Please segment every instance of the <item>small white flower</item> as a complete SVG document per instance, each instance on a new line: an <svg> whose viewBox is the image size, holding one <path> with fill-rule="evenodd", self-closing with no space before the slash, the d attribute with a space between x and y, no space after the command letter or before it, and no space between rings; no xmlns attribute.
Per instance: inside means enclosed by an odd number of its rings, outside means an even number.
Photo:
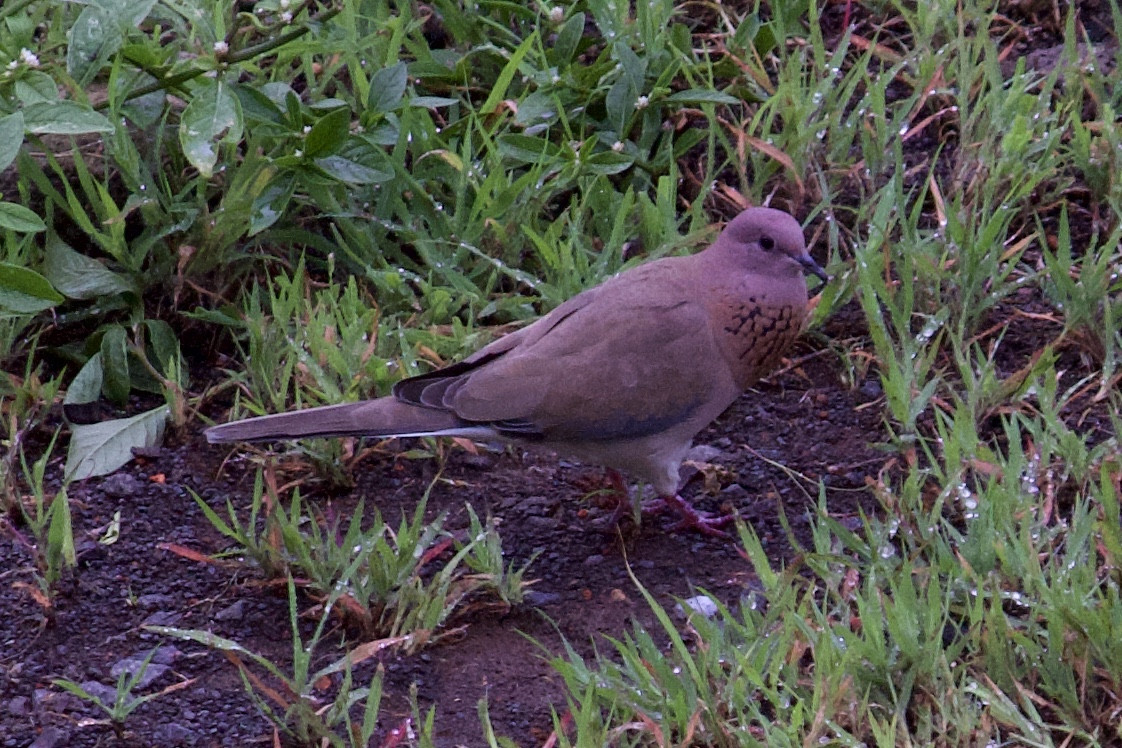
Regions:
<svg viewBox="0 0 1122 748"><path fill-rule="evenodd" d="M634 107L638 110L643 110L649 106L649 97L645 95L640 95L637 99Z"/></svg>
<svg viewBox="0 0 1122 748"><path fill-rule="evenodd" d="M310 125L307 125L303 127L303 132L304 134L308 134L311 130L312 129Z"/></svg>
<svg viewBox="0 0 1122 748"><path fill-rule="evenodd" d="M280 16L282 22L286 23L291 23L293 19L293 14L289 11L283 11Z"/></svg>
<svg viewBox="0 0 1122 748"><path fill-rule="evenodd" d="M25 48L22 48L20 52L20 58L25 65L34 68L40 67L40 61L36 54Z"/></svg>
<svg viewBox="0 0 1122 748"><path fill-rule="evenodd" d="M223 40L219 40L214 43L213 48L215 53L220 56L223 56L227 54L229 50L229 46L227 42Z"/></svg>
<svg viewBox="0 0 1122 748"><path fill-rule="evenodd" d="M564 19L564 9L560 7L552 7L549 13L550 21L555 24L562 22Z"/></svg>
<svg viewBox="0 0 1122 748"><path fill-rule="evenodd" d="M616 141L611 147L612 151L617 153L621 153L624 149L624 143L620 141Z"/></svg>
<svg viewBox="0 0 1122 748"><path fill-rule="evenodd" d="M294 151L294 155L298 158L302 157L303 153L301 149L297 149Z"/></svg>

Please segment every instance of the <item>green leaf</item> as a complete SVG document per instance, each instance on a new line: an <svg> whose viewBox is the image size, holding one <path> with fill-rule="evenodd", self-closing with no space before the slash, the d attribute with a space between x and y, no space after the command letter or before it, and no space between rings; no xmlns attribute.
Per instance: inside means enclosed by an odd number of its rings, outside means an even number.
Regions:
<svg viewBox="0 0 1122 748"><path fill-rule="evenodd" d="M515 133L509 133L501 136L497 139L499 150L502 155L523 162L532 164L553 162L561 159L560 147L549 140Z"/></svg>
<svg viewBox="0 0 1122 748"><path fill-rule="evenodd" d="M54 102L60 99L58 86L49 75L41 71L34 70L23 74L15 84L15 93L17 98L25 107L35 103Z"/></svg>
<svg viewBox="0 0 1122 748"><path fill-rule="evenodd" d="M641 89L646 76L647 61L639 57L628 44L621 40L613 44L613 52L620 64L624 75L636 90Z"/></svg>
<svg viewBox="0 0 1122 748"><path fill-rule="evenodd" d="M180 143L185 155L193 166L206 178L211 177L218 158L217 145L224 140L235 142L240 140L243 127L243 119L238 101L226 84L216 80L205 79L182 114L179 131Z"/></svg>
<svg viewBox="0 0 1122 748"><path fill-rule="evenodd" d="M295 186L295 177L290 173L284 173L273 178L258 197L254 200L252 205L248 230L248 235L253 236L270 227L283 215L293 195Z"/></svg>
<svg viewBox="0 0 1122 748"><path fill-rule="evenodd" d="M101 262L77 253L53 234L48 237L44 261L44 274L48 281L61 293L69 298L83 300L94 299L119 293L131 293L139 295L133 283L125 277L109 270Z"/></svg>
<svg viewBox="0 0 1122 748"><path fill-rule="evenodd" d="M350 184L371 184L384 182L393 178L393 172L368 166L340 156L329 156L325 158L316 159L315 164L335 179Z"/></svg>
<svg viewBox="0 0 1122 748"><path fill-rule="evenodd" d="M108 329L102 337L100 349L103 371L102 391L108 400L123 407L127 402L131 387L129 368L127 336L123 327L115 325Z"/></svg>
<svg viewBox="0 0 1122 748"><path fill-rule="evenodd" d="M0 227L23 233L32 233L46 230L46 225L38 215L24 206L13 203L0 201Z"/></svg>
<svg viewBox="0 0 1122 748"><path fill-rule="evenodd" d="M689 90L677 92L667 97L664 101L673 103L690 104L701 104L708 103L732 105L742 103L740 99L722 92L708 89L689 89Z"/></svg>
<svg viewBox="0 0 1122 748"><path fill-rule="evenodd" d="M586 18L584 12L579 12L570 17L557 33L556 40L551 51L550 60L552 64L560 66L569 64L575 56L580 41L584 33Z"/></svg>
<svg viewBox="0 0 1122 748"><path fill-rule="evenodd" d="M559 117L558 108L558 103L553 96L541 91L536 91L525 97L518 105L514 118L514 122L525 127L548 124L557 121Z"/></svg>
<svg viewBox="0 0 1122 748"><path fill-rule="evenodd" d="M95 402L100 398L103 376L102 361L100 351L89 358L69 385L63 401L65 405L80 405Z"/></svg>
<svg viewBox="0 0 1122 748"><path fill-rule="evenodd" d="M36 134L50 134L73 135L113 132L114 127L106 117L89 107L74 101L61 100L30 104L23 109L24 125L26 131Z"/></svg>
<svg viewBox="0 0 1122 748"><path fill-rule="evenodd" d="M318 119L305 137L304 150L306 156L313 159L325 157L336 153L343 145L349 135L351 113L348 108L344 107L335 110Z"/></svg>
<svg viewBox="0 0 1122 748"><path fill-rule="evenodd" d="M67 33L67 71L79 86L86 86L97 74L107 59L120 48L124 40L124 33L109 11L95 3L85 6Z"/></svg>
<svg viewBox="0 0 1122 748"><path fill-rule="evenodd" d="M67 482L111 473L132 460L134 449L155 447L160 444L169 414L169 408L162 406L126 419L117 419L89 425L71 425L72 435L64 475Z"/></svg>
<svg viewBox="0 0 1122 748"><path fill-rule="evenodd" d="M581 162L587 172L598 175L610 175L619 173L629 168L634 162L634 158L625 154L612 151L603 151L594 154Z"/></svg>
<svg viewBox="0 0 1122 748"><path fill-rule="evenodd" d="M403 99L407 84L407 65L403 62L399 62L394 65L377 71L371 79L367 104L367 108L375 112L384 113L396 110Z"/></svg>
<svg viewBox="0 0 1122 748"><path fill-rule="evenodd" d="M409 106L418 108L433 109L449 106L460 103L459 99L435 96L416 96L409 99Z"/></svg>
<svg viewBox="0 0 1122 748"><path fill-rule="evenodd" d="M24 131L24 119L22 113L18 111L14 113L0 118L0 172L4 171L14 160L23 141Z"/></svg>
<svg viewBox="0 0 1122 748"><path fill-rule="evenodd" d="M96 76L108 59L121 49L129 29L137 26L149 15L157 0L92 0L82 11L67 33L67 70L80 85L85 86Z"/></svg>
<svg viewBox="0 0 1122 748"><path fill-rule="evenodd" d="M147 359L152 366L166 376L169 374L168 367L170 361L178 364L180 357L180 344L174 332L169 324L162 320L145 319L143 323L148 332L148 346L146 352Z"/></svg>
<svg viewBox="0 0 1122 748"><path fill-rule="evenodd" d="M487 99L477 111L486 115L496 111L499 105L507 95L508 89L516 74L520 65L528 53L538 45L538 33L535 29L519 46L513 53L493 85Z"/></svg>
<svg viewBox="0 0 1122 748"><path fill-rule="evenodd" d="M0 310L22 314L33 314L52 307L64 301L64 297L56 291L42 275L30 269L7 262L0 262Z"/></svg>
<svg viewBox="0 0 1122 748"><path fill-rule="evenodd" d="M608 116L608 122L622 140L626 135L627 122L634 110L638 95L638 89L634 86L630 77L625 75L619 78L611 87L606 95L605 104Z"/></svg>
<svg viewBox="0 0 1122 748"><path fill-rule="evenodd" d="M51 518L47 536L46 551L48 569L56 573L64 567L73 567L76 562L76 556L73 535L71 515L67 493L64 486L55 496L50 505Z"/></svg>

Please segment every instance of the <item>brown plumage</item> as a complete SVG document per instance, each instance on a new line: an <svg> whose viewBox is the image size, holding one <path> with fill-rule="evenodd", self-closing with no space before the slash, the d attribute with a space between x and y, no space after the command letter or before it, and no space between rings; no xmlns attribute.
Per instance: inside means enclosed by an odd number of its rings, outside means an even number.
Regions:
<svg viewBox="0 0 1122 748"><path fill-rule="evenodd" d="M694 436L775 365L800 332L808 306L804 271L827 277L808 254L800 226L790 215L774 209L752 208L736 217L709 248L692 256L664 258L633 268L569 299L533 324L495 341L459 363L399 382L389 397L248 419L207 429L210 443L343 435L394 436L451 435L538 445L560 454L622 470L649 483L693 525L704 524L677 496L679 466Z"/></svg>

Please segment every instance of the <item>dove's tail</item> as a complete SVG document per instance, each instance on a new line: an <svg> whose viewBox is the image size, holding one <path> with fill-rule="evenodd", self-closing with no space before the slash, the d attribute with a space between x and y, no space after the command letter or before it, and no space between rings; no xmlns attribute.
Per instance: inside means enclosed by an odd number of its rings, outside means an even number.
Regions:
<svg viewBox="0 0 1122 748"><path fill-rule="evenodd" d="M354 436L390 437L401 436L462 436L470 438L492 438L496 435L494 430L484 424L465 422L449 411L406 404L391 396L372 400L326 406L253 418L212 427L204 432L209 443L295 439L309 437Z"/></svg>

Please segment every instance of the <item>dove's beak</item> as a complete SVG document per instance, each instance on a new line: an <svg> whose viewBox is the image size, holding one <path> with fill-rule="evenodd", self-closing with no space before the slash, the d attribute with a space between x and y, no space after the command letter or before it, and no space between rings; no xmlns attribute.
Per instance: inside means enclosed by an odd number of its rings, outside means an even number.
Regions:
<svg viewBox="0 0 1122 748"><path fill-rule="evenodd" d="M810 273L815 275L825 282L829 281L830 277L822 267L808 254L804 254L802 257L796 258L806 273Z"/></svg>

